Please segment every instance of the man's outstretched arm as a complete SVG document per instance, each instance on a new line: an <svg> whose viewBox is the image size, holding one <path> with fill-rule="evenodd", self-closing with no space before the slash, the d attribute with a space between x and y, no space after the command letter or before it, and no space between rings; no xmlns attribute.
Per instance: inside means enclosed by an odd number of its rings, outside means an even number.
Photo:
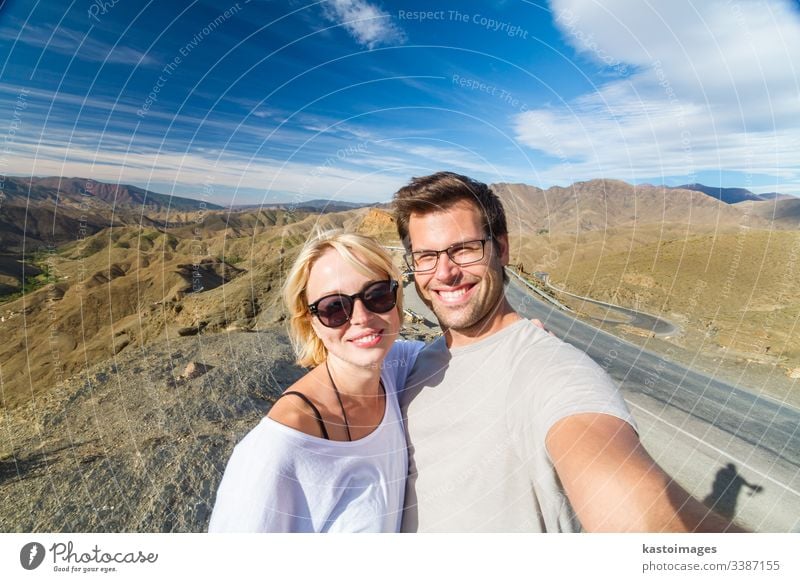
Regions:
<svg viewBox="0 0 800 582"><path fill-rule="evenodd" d="M745 531L710 510L671 479L646 452L633 428L622 420L609 415L592 413L570 416L556 423L547 435L546 445L561 481L583 527L587 531L623 532L627 531L652 532L740 532Z"/></svg>

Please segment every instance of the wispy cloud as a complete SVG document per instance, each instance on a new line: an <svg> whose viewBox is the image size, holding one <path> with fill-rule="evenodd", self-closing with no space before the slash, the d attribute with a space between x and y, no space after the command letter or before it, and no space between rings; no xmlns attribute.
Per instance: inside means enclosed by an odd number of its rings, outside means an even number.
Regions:
<svg viewBox="0 0 800 582"><path fill-rule="evenodd" d="M346 137L352 138L359 129L319 116L313 118L326 132L317 137L318 129L305 129L301 124L282 124L282 112L265 108L266 115L242 116L218 111L209 113L203 110L185 109L180 112L149 110L145 119L138 117L141 104L128 96L119 101L103 97L88 96L73 92L34 88L30 89L18 84L0 83L0 117L23 89L29 97L24 124L17 131L17 141L60 140L67 152L73 142L102 144L105 148L119 137L124 138L123 148L131 147L131 132L136 131L136 147L155 150L160 147L179 149L209 145L219 149L229 137L226 147L235 147L248 150L261 144L269 145L277 141L289 148L300 147L312 138L318 143L323 140ZM187 143L186 132L191 135L197 134ZM335 151L339 146L328 145ZM221 143L218 136L224 136Z"/></svg>
<svg viewBox="0 0 800 582"><path fill-rule="evenodd" d="M341 24L358 43L370 49L383 45L405 42L405 34L391 19L391 15L365 0L332 0L324 5L323 13L330 21Z"/></svg>
<svg viewBox="0 0 800 582"><path fill-rule="evenodd" d="M684 175L688 177L703 170L730 170L771 175L789 179L800 177L800 108L797 99L800 52L800 17L796 5L784 0L754 3L693 2L681 1L658 5L611 0L601 4L587 0L552 0L553 11L564 38L579 54L618 77L561 106L542 107L517 115L513 121L517 137L523 144L561 160L545 174L561 182L600 176L627 178Z"/></svg>
<svg viewBox="0 0 800 582"><path fill-rule="evenodd" d="M85 33L62 26L54 30L50 27L27 23L21 33L17 27L0 28L0 40L11 42L17 42L70 57L74 55L78 58L86 61L138 65L150 65L156 62L148 55L130 47L119 44L116 46L99 41L90 37ZM19 27L24 24L19 21Z"/></svg>
<svg viewBox="0 0 800 582"><path fill-rule="evenodd" d="M205 184L212 182L218 195L213 202L258 203L259 199L237 195L238 191L261 192L263 199L295 197L299 199L322 198L362 201L388 200L393 192L405 182L404 175L392 175L384 168L372 171L349 167L345 163L314 164L259 157L230 151L217 154L183 153L168 150L160 153L100 149L74 143L67 145L50 140L46 143L19 143L7 157L7 163L15 175L56 175L89 177L102 181L120 182L147 187L151 184L172 184L183 192L195 185L198 195Z"/></svg>

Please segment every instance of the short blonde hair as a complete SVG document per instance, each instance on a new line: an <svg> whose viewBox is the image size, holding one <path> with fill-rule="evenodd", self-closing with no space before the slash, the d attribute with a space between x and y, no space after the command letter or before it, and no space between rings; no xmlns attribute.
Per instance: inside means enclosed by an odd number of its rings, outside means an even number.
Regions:
<svg viewBox="0 0 800 582"><path fill-rule="evenodd" d="M283 299L289 313L289 336L296 354L298 365L306 367L315 366L325 361L327 354L327 349L312 327L311 316L308 307L307 286L311 270L317 259L328 249L334 249L348 263L360 273L377 279L390 278L399 282L396 307L401 323L403 319L403 290L400 272L383 246L371 237L337 229L319 233L305 243L290 271L283 288Z"/></svg>

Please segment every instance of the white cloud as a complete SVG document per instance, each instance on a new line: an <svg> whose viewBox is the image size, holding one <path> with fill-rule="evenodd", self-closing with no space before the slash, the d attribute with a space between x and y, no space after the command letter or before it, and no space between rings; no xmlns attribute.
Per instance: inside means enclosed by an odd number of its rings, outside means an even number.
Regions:
<svg viewBox="0 0 800 582"><path fill-rule="evenodd" d="M376 6L364 0L332 0L324 5L324 15L333 22L340 23L358 43L371 49L381 45L396 43L402 43L405 39L404 32L391 21L391 16Z"/></svg>
<svg viewBox="0 0 800 582"><path fill-rule="evenodd" d="M514 124L517 138L526 145L560 159L560 163L542 175L560 182L602 176L626 178L687 175L704 170L727 170L774 175L788 181L800 179L800 80L796 63L800 63L800 12L786 0L762 2L690 2L686 0L655 4L612 0L597 3L587 0L551 0L553 12L564 39L582 56L618 76L589 93L562 105L535 109L515 116Z"/></svg>

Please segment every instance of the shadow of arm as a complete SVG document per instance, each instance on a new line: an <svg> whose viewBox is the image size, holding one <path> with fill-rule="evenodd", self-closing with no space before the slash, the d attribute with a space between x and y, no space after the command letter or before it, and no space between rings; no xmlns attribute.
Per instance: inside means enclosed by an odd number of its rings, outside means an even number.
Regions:
<svg viewBox="0 0 800 582"><path fill-rule="evenodd" d="M710 510L681 487L664 472L645 450L633 428L623 420L605 414L580 414L565 418L554 425L547 435L547 448L568 497L585 531L624 532L738 532L745 531Z"/></svg>

